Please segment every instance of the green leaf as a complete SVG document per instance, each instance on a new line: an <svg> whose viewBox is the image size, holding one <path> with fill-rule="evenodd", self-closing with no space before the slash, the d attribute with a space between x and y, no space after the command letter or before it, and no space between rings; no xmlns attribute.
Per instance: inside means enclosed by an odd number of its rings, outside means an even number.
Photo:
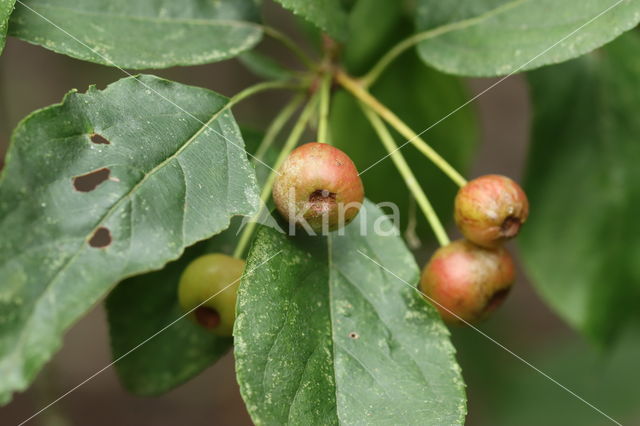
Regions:
<svg viewBox="0 0 640 426"><path fill-rule="evenodd" d="M344 47L344 62L348 70L355 75L359 75L365 72L393 45L396 33L400 26L407 23L402 20L404 5L402 1L375 0L359 0L349 14L349 41ZM375 27L375 31L370 30Z"/></svg>
<svg viewBox="0 0 640 426"><path fill-rule="evenodd" d="M413 287L418 281L419 271L411 255L397 235L391 233L394 224L376 207L367 202L356 220L345 229L345 236L334 232L328 237L288 237L268 227L260 227L249 256L246 275L239 290L238 315L234 332L237 376L248 410L256 424L387 424L423 425L462 424L466 413L464 386L447 331L434 308L426 303ZM385 236L375 233L376 227L390 233ZM384 271L370 257L392 272Z"/></svg>
<svg viewBox="0 0 640 426"><path fill-rule="evenodd" d="M231 254L235 245L237 226L232 226L221 234L187 249L180 259L167 265L161 270L128 279L119 284L109 296L106 302L115 367L124 386L131 392L141 395L157 395L168 391L190 379L215 362L232 347L232 339L215 336L188 319L178 303L177 289L181 273L193 259L206 253L219 252Z"/></svg>
<svg viewBox="0 0 640 426"><path fill-rule="evenodd" d="M340 0L275 0L287 9L307 20L339 41L345 41L347 37L348 31L347 14Z"/></svg>
<svg viewBox="0 0 640 426"><path fill-rule="evenodd" d="M567 0L560 2L553 0L466 0L458 1L418 0L417 17L417 31L425 31L444 26L449 26L443 34L419 43L419 54L425 62L447 73L469 76L497 76L536 68L544 65L558 63L580 56L609 42L621 34L637 25L640 20L640 2L633 0Z"/></svg>
<svg viewBox="0 0 640 426"><path fill-rule="evenodd" d="M0 361L0 400L7 401L11 392L25 389L40 368L60 346L63 332L117 282L127 277L160 268L170 260L178 258L185 247L226 229L232 216L253 214L257 206L258 196L253 169L247 160L239 130L230 112L224 110L228 99L207 90L183 85L150 76L125 78L100 91L91 86L85 94L70 92L61 103L36 112L24 120L14 132L0 186Z"/></svg>
<svg viewBox="0 0 640 426"><path fill-rule="evenodd" d="M0 54L3 51L6 40L8 25L9 18L14 8L15 0L0 0Z"/></svg>
<svg viewBox="0 0 640 426"><path fill-rule="evenodd" d="M400 57L380 79L372 89L372 93L418 133L428 128L469 100L467 92L458 78L445 75L424 66L413 52ZM338 92L333 102L331 116L333 143L352 157L362 175L368 198L376 202L393 202L400 208L402 230L407 226L410 194L403 180L389 157L379 161L388 155L373 129L352 97L344 92ZM424 133L423 138L456 168L464 174L470 165L478 136L474 108L464 108ZM452 181L411 145L407 144L401 151L442 219L452 218L453 199L458 188ZM422 214L417 212L417 229L419 237L433 239L433 234ZM400 146L406 142L405 138L397 137L397 141Z"/></svg>
<svg viewBox="0 0 640 426"><path fill-rule="evenodd" d="M27 5L19 4L11 19L10 34L27 41L75 58L105 65L136 69L151 68L162 68L179 65L195 65L219 61L233 57L257 44L262 36L262 29L254 22L258 16L255 0L220 0L214 1L186 0L178 2L170 0L84 0L80 2L73 0L30 0Z"/></svg>
<svg viewBox="0 0 640 426"><path fill-rule="evenodd" d="M532 73L530 77L535 111L533 130L533 144L529 161L526 188L531 201L532 213L521 239L522 252L527 270L541 294L563 318L593 339L603 342L613 337L629 315L636 311L640 297L640 244L638 240L640 228L636 213L640 210L640 146L637 139L640 129L637 114L640 108L640 59L636 53L640 48L638 35L630 33L594 55L566 64Z"/></svg>

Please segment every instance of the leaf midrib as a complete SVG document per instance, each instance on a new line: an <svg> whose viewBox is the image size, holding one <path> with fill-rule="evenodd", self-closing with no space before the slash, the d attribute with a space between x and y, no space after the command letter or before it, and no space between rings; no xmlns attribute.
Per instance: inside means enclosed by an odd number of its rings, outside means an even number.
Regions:
<svg viewBox="0 0 640 426"><path fill-rule="evenodd" d="M13 350L7 356L14 358L21 352L27 335L26 331L29 327L34 317L33 313L39 304L49 293L55 282L59 277L84 249L89 239L106 220L147 181L150 177L163 168L176 158L201 134L209 127L211 123L220 117L230 106L230 102L227 99L227 103L223 105L219 111L215 112L211 118L203 125L182 145L170 156L148 172L144 176L141 180L137 183L112 206L99 220L97 224L88 234L72 255L63 264L45 286L44 290L35 300L33 304L33 308L30 313L24 327L21 328L21 332Z"/></svg>
<svg viewBox="0 0 640 426"><path fill-rule="evenodd" d="M514 0L510 2L503 4L493 9L469 18L445 24L425 31L414 36L420 39L423 41L453 32L470 28L479 25L492 18L498 16L526 3L531 0Z"/></svg>
<svg viewBox="0 0 640 426"><path fill-rule="evenodd" d="M339 424L342 424L338 412L338 381L335 374L336 346L336 339L334 323L335 317L332 300L333 300L333 289L332 276L331 272L333 267L333 238L330 233L327 238L327 255L328 277L328 295L329 299L328 302L331 327L331 348L333 372L334 388L334 396L335 416Z"/></svg>

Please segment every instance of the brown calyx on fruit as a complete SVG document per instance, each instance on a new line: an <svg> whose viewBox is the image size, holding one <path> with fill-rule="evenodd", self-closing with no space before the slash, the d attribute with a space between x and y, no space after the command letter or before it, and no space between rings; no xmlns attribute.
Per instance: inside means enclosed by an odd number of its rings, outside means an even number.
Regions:
<svg viewBox="0 0 640 426"><path fill-rule="evenodd" d="M321 143L313 142L302 145L291 152L280 168L272 190L274 202L280 214L291 223L304 229L309 229L316 233L336 230L352 221L358 213L364 198L364 189L356 167L347 154L335 147Z"/></svg>
<svg viewBox="0 0 640 426"><path fill-rule="evenodd" d="M194 315L196 320L198 324L205 328L210 330L215 329L219 325L221 320L220 315L217 310L204 306L200 306L194 310Z"/></svg>
<svg viewBox="0 0 640 426"><path fill-rule="evenodd" d="M318 189L311 193L309 197L310 209L316 212L321 214L325 212L329 212L333 207L336 203L336 193L334 193L324 189Z"/></svg>
<svg viewBox="0 0 640 426"><path fill-rule="evenodd" d="M508 216L501 225L501 233L503 237L508 238L512 238L516 236L519 232L522 223L520 219L516 217L512 216Z"/></svg>

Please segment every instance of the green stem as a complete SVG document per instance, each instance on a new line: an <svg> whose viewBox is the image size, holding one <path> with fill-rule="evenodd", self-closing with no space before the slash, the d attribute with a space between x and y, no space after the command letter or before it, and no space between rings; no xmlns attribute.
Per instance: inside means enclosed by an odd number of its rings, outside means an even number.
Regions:
<svg viewBox="0 0 640 426"><path fill-rule="evenodd" d="M389 153L398 170L406 183L431 226L440 245L444 246L450 243L449 238L442 224L438 218L428 198L418 182L390 133L381 119L372 109L360 102L360 105L384 146Z"/></svg>
<svg viewBox="0 0 640 426"><path fill-rule="evenodd" d="M265 183L260 196L261 201L259 210L247 224L243 230L236 247L233 256L237 258L241 258L249 242L251 236L257 224L257 220L263 212L263 208L271 193L276 176L276 172L299 141L311 116L314 111L317 101L317 96L314 96L307 104L301 113L282 149L274 165L274 166Z"/></svg>
<svg viewBox="0 0 640 426"><path fill-rule="evenodd" d="M222 108L225 110L231 108L240 102L250 97L266 90L283 89L298 89L302 88L302 84L288 80L286 81L272 81L262 82L249 87L241 91L229 99L228 103Z"/></svg>
<svg viewBox="0 0 640 426"><path fill-rule="evenodd" d="M360 79L361 83L364 87L369 87L375 82L389 65L398 57L409 49L421 42L450 32L467 28L480 23L493 16L497 15L517 6L522 3L529 0L514 0L475 17L451 23L413 35L400 42L396 45L383 56L365 76Z"/></svg>
<svg viewBox="0 0 640 426"><path fill-rule="evenodd" d="M301 92L292 99L278 114L274 119L268 128L254 156L258 160L262 160L268 150L272 145L278 135L302 102L305 96L305 92Z"/></svg>
<svg viewBox="0 0 640 426"><path fill-rule="evenodd" d="M319 100L320 103L319 108L319 117L317 137L317 142L324 143L328 143L328 124L330 100L330 93L332 78L332 74L328 72L323 77L320 89Z"/></svg>
<svg viewBox="0 0 640 426"><path fill-rule="evenodd" d="M373 110L402 135L420 151L457 184L462 187L467 183L466 179L459 173L442 157L396 115L374 97L356 81L340 70L336 75L337 81L348 91L359 100Z"/></svg>
<svg viewBox="0 0 640 426"><path fill-rule="evenodd" d="M262 26L263 30L265 34L280 42L293 53L294 53L305 66L311 70L317 70L318 66L296 43L283 33L270 26Z"/></svg>

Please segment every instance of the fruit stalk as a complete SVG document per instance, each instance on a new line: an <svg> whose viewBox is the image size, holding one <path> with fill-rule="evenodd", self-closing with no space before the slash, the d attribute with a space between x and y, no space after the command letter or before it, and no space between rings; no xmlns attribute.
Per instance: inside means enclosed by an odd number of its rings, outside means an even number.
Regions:
<svg viewBox="0 0 640 426"><path fill-rule="evenodd" d="M317 138L317 142L322 143L328 143L328 125L329 113L330 93L332 77L331 73L327 73L323 76L320 89L319 114Z"/></svg>
<svg viewBox="0 0 640 426"><path fill-rule="evenodd" d="M365 115L370 122L389 154L420 207L433 230L440 245L445 246L451 242L444 228L424 191L422 189L390 133L381 119L374 111L362 103L360 104Z"/></svg>
<svg viewBox="0 0 640 426"><path fill-rule="evenodd" d="M305 96L304 92L301 92L292 99L278 114L274 119L264 135L264 137L255 153L254 157L258 160L263 160L264 156L273 143L280 132L301 104Z"/></svg>
<svg viewBox="0 0 640 426"><path fill-rule="evenodd" d="M256 84L245 89L230 98L227 104L223 107L223 111L231 108L240 102L252 96L267 90L280 89L299 89L303 88L302 84L289 80L283 81L269 81Z"/></svg>
<svg viewBox="0 0 640 426"><path fill-rule="evenodd" d="M458 172L442 157L396 115L374 97L355 80L342 71L339 71L336 75L337 81L348 91L360 101L373 110L389 124L401 134L420 151L457 184L462 187L467 183L466 179Z"/></svg>
<svg viewBox="0 0 640 426"><path fill-rule="evenodd" d="M270 195L276 176L277 171L298 142L316 106L318 97L316 94L307 104L301 113L281 151L265 183L260 196L261 203L258 211L247 224L242 233L232 257L241 258L245 250L251 236L257 224L257 220L262 213L267 200Z"/></svg>

